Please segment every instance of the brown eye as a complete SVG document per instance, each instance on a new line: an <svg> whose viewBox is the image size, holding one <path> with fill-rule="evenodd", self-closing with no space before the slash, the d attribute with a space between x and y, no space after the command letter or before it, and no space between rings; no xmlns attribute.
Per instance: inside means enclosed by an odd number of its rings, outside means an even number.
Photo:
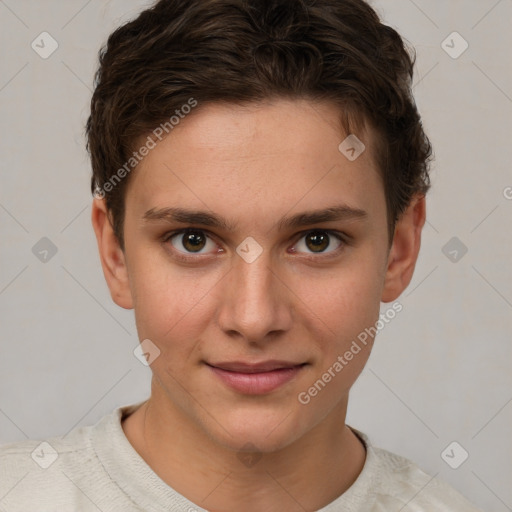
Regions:
<svg viewBox="0 0 512 512"><path fill-rule="evenodd" d="M201 250L205 245L206 241L204 236L201 233L195 232L184 233L182 240L183 246L188 250L192 252L196 252Z"/></svg>
<svg viewBox="0 0 512 512"><path fill-rule="evenodd" d="M168 239L168 240L175 249L183 253L194 253L199 254L210 242L211 246L211 249L215 248L215 243L209 239L209 238L204 232L197 230L188 230L182 232L176 233Z"/></svg>
<svg viewBox="0 0 512 512"><path fill-rule="evenodd" d="M316 230L306 233L295 246L296 252L317 253L330 253L336 251L343 243L342 237L324 230ZM333 239L336 241L333 243ZM331 249L328 251L325 249Z"/></svg>
<svg viewBox="0 0 512 512"><path fill-rule="evenodd" d="M312 232L306 236L306 242L307 247L315 252L321 252L325 250L329 245L329 237L325 233L319 232Z"/></svg>

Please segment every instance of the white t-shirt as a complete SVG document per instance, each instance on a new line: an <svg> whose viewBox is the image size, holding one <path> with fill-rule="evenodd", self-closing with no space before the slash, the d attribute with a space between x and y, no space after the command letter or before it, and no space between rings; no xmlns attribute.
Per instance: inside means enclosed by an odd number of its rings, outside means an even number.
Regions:
<svg viewBox="0 0 512 512"><path fill-rule="evenodd" d="M128 441L121 426L121 419L139 407L143 402L116 409L93 426L76 428L65 436L51 438L46 441L28 440L0 446L0 512L12 512L206 512L204 508L190 501L166 484L147 464ZM363 470L349 489L318 512L480 512L454 489L444 482L430 476L409 460L371 445L365 434L351 427L366 445L367 455Z"/></svg>

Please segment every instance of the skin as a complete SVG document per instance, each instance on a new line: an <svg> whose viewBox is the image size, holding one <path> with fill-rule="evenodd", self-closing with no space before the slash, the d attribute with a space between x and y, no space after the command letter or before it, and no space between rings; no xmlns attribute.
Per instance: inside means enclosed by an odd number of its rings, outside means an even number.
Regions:
<svg viewBox="0 0 512 512"><path fill-rule="evenodd" d="M337 148L346 135L331 104L282 99L244 106L218 104L199 106L147 155L132 174L126 191L125 252L120 249L102 199L93 199L92 219L104 273L113 299L121 308L134 309L139 340L150 339L161 352L150 366L153 374L150 399L121 423L133 447L163 481L203 508L213 511L300 511L321 509L348 489L360 474L365 461L365 446L345 424L349 392L369 357L373 339L306 405L299 403L298 394L309 389L365 329L378 321L380 302L395 301L410 282L417 259L425 216L425 197L416 195L398 222L391 248L388 241L384 188L374 163L372 131L356 133L367 149L352 163ZM263 361L271 358L308 364L290 381L270 393L257 396L240 393L227 387L204 362ZM148 210L175 206L206 211L238 224L231 230L174 222L142 220ZM366 217L315 223L299 227L278 229L280 218L341 204L366 211ZM235 250L250 235L264 250L256 260L248 264ZM165 241L176 230L195 227L204 243L198 254L179 235ZM319 251L307 235L318 229L330 242ZM328 232L344 233L348 238L342 243Z"/></svg>

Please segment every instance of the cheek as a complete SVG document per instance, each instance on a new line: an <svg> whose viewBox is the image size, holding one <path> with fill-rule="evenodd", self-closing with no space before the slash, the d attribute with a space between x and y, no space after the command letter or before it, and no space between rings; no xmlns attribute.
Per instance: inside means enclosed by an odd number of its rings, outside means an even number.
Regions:
<svg viewBox="0 0 512 512"><path fill-rule="evenodd" d="M325 334L321 338L330 339L337 350L342 349L345 344L367 327L374 324L378 318L380 306L380 297L383 278L375 262L362 263L356 261L339 268L335 271L327 273L310 273L297 280L293 288L308 310L311 323L310 328L315 328Z"/></svg>
<svg viewBox="0 0 512 512"><path fill-rule="evenodd" d="M212 293L223 274L221 268L202 273L195 269L177 266L163 257L158 257L150 260L139 258L138 262L134 262L131 279L135 297L134 309L139 337L154 339L158 345L169 344L169 340L176 339L178 335L181 341L197 337L211 316L210 305Z"/></svg>
<svg viewBox="0 0 512 512"><path fill-rule="evenodd" d="M317 417L320 413L325 415L347 398L349 390L357 379L367 362L373 345L373 333L370 328L374 326L379 317L379 276L366 268L358 272L347 268L346 272L342 270L335 275L315 283L321 285L322 292L309 293L309 297L306 303L309 310L309 330L316 345L316 364L312 367L309 375L296 398L305 416L305 420ZM303 290L301 297L307 296Z"/></svg>

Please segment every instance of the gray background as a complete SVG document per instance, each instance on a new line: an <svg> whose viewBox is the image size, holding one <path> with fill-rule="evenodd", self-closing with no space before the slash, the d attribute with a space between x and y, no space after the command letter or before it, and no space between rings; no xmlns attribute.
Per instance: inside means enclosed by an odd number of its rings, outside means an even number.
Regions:
<svg viewBox="0 0 512 512"><path fill-rule="evenodd" d="M431 474L445 479L485 511L512 511L512 345L509 340L512 326L511 220L512 214L511 135L512 131L511 0L381 0L373 3L382 17L416 47L418 58L414 92L436 155L432 173L433 188L428 198L428 218L414 279L399 300L405 309L379 334L371 359L352 391L347 423L367 433L374 444L412 459ZM92 424L116 407L147 398L151 372L132 355L138 341L132 312L119 309L111 300L102 274L90 220L89 164L84 147L83 128L87 115L98 49L115 26L135 15L148 2L83 0L54 1L0 0L0 113L0 225L1 229L0 300L2 333L0 365L0 443L63 434L76 426ZM42 59L30 46L42 31L48 31L60 46L48 59ZM455 440L470 454L458 469L451 469L440 454ZM470 44L459 58L450 57L440 44L455 30ZM57 247L57 253L41 262L31 248L45 236ZM447 39L453 53L461 48L461 40ZM458 447L448 453L456 463L463 451ZM459 240L443 249L453 236ZM461 243L468 248L462 259Z"/></svg>

